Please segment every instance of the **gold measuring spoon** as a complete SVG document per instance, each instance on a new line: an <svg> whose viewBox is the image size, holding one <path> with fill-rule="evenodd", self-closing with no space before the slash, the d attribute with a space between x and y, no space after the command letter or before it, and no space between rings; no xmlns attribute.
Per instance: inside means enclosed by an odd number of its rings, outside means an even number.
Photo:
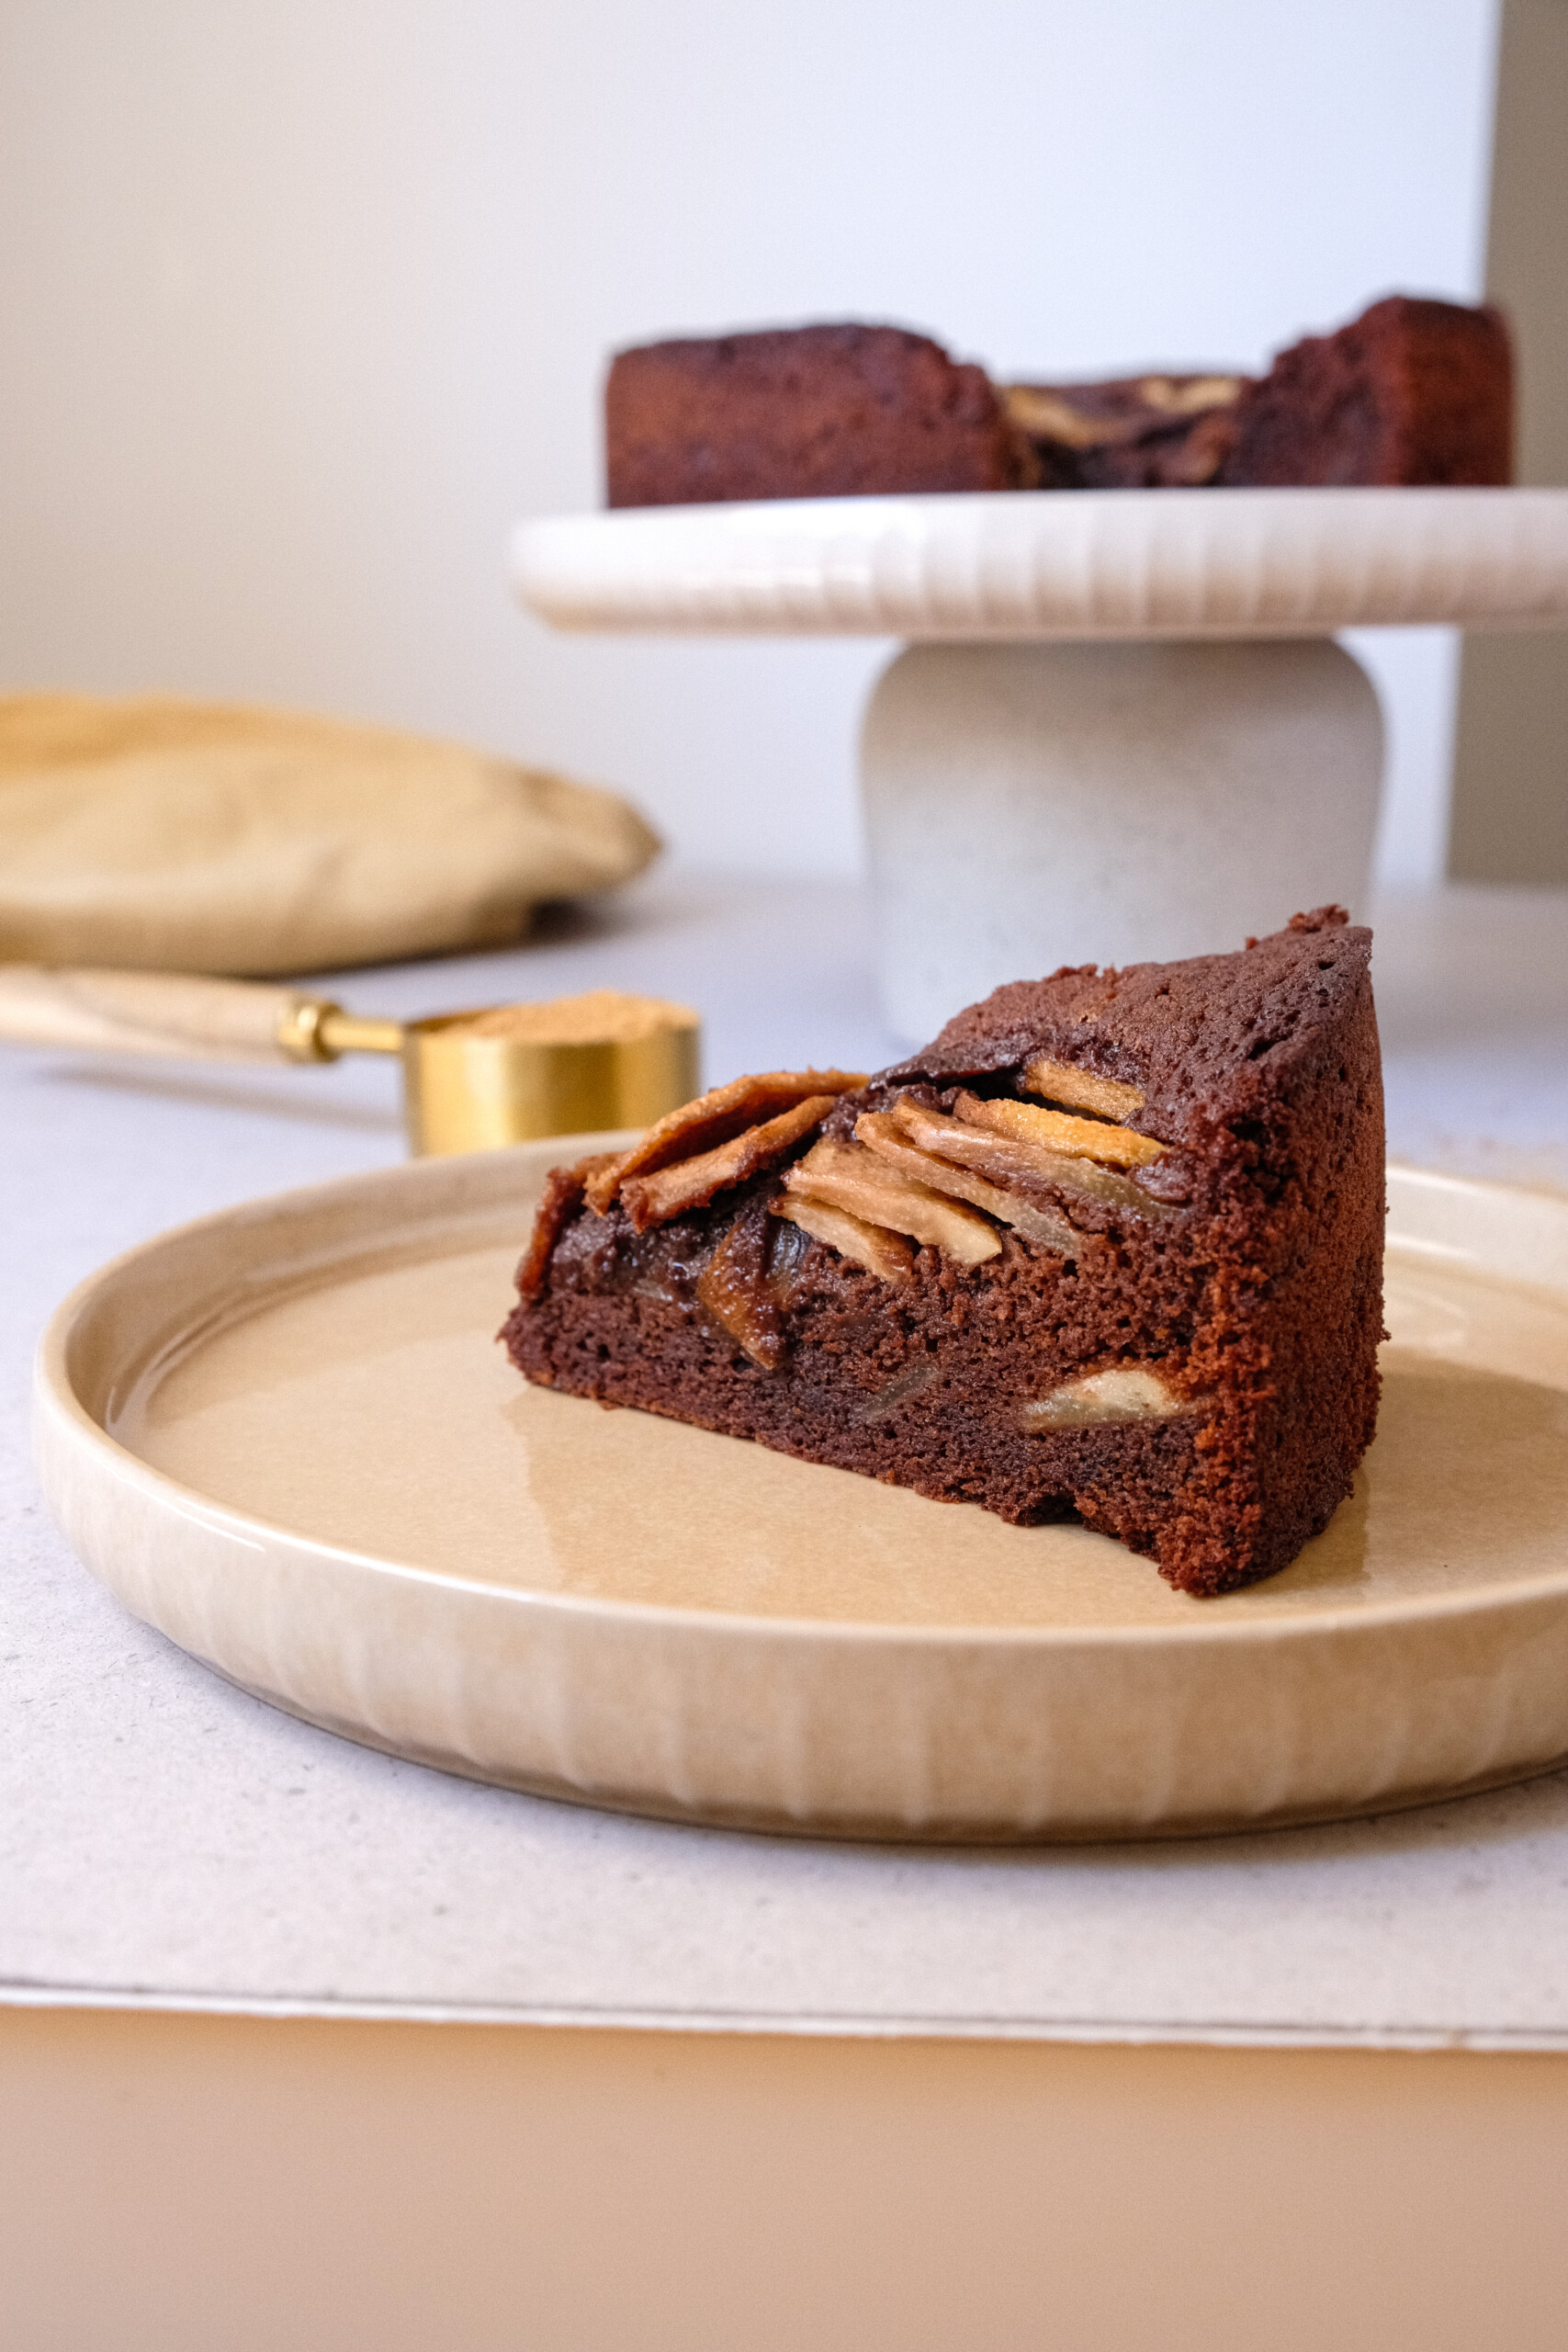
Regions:
<svg viewBox="0 0 1568 2352"><path fill-rule="evenodd" d="M547 1001L510 1004L402 1023L351 1014L332 1000L284 986L137 971L0 964L0 1040L100 1052L231 1062L326 1063L353 1051L400 1056L410 1150L421 1156L471 1151L557 1134L644 1126L699 1091L700 1018L684 1005L607 989Z"/></svg>

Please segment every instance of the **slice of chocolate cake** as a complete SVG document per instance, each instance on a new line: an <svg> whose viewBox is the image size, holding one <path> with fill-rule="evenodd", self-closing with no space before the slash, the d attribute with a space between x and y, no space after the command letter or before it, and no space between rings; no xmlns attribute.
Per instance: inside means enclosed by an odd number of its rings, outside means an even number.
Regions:
<svg viewBox="0 0 1568 2352"><path fill-rule="evenodd" d="M929 337L887 326L844 323L671 341L620 352L612 363L605 391L607 502L612 508L853 494L993 490L1028 486L1037 478L1031 445L1015 429L983 368L956 363Z"/></svg>
<svg viewBox="0 0 1568 2352"><path fill-rule="evenodd" d="M1503 315L1494 307L1471 308L1439 300L1393 294L1334 334L1307 337L1278 356L1267 376L1243 386L1231 418L1232 442L1216 479L1227 486L1506 485L1511 480L1513 398L1510 339Z"/></svg>
<svg viewBox="0 0 1568 2352"><path fill-rule="evenodd" d="M1328 908L1235 955L1104 971L1085 967L1006 987L958 1016L928 1048L866 1082L847 1072L778 1073L736 1081L663 1120L629 1151L554 1172L518 1277L520 1298L502 1336L528 1379L608 1404L637 1407L1029 1523L1072 1514L1155 1558L1169 1582L1192 1595L1214 1595L1284 1567L1343 1500L1376 1422L1382 1291L1383 1148L1380 1059L1369 975L1370 934Z"/></svg>

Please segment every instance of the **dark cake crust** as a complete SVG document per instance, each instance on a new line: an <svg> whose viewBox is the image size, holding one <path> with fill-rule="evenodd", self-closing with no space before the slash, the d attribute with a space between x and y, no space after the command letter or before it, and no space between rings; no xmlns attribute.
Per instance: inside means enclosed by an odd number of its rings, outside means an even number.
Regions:
<svg viewBox="0 0 1568 2352"><path fill-rule="evenodd" d="M943 1113L964 1096L1016 1100L1021 1071L1038 1057L1143 1093L1124 1127L1166 1146L1152 1166L1104 1201L1044 1185L1041 1202L1070 1218L1077 1238L1055 1250L1009 1229L987 1261L964 1267L938 1247L918 1247L908 1281L893 1284L780 1218L777 1171L639 1236L618 1202L598 1216L565 1179L546 1202L552 1241L525 1262L533 1286L504 1327L512 1359L530 1380L671 1416L1030 1523L1076 1513L1156 1561L1168 1580L1194 1596L1218 1593L1282 1568L1342 1501L1376 1423L1383 1199L1381 1072L1369 975L1370 936L1330 910L1237 955L1103 972L1086 967L1002 989L951 1023L929 1048L839 1099L824 1124L829 1142L904 1096ZM1174 1403L1161 1417L1047 1427L1022 1408L1087 1375L1126 1367L1156 1373ZM761 1304L750 1352L713 1281L719 1263Z"/></svg>
<svg viewBox="0 0 1568 2352"><path fill-rule="evenodd" d="M1027 486L1036 478L1030 446L1010 424L1002 403L983 368L956 363L931 338L893 327L845 323L665 342L619 353L612 363L605 391L607 502L612 508L781 498L1004 489Z"/></svg>

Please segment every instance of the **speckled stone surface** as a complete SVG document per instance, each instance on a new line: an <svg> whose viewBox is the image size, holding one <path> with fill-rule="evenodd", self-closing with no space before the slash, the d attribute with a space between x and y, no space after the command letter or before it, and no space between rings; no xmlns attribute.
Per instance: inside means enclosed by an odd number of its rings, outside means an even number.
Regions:
<svg viewBox="0 0 1568 2352"><path fill-rule="evenodd" d="M814 1846L613 1818L467 1783L360 1749L286 1718L225 1685L128 1616L76 1564L39 1503L25 1452L26 1389L35 1334L63 1292L108 1256L164 1227L246 1196L388 1163L400 1153L390 1071L367 1063L301 1074L108 1066L12 1049L0 1059L5 1290L0 1613L0 1998L838 2031L1568 2047L1568 1776L1382 1820L1183 1845L998 1854ZM687 997L708 1015L708 1075L818 1059L867 1067L897 1054L875 1017L864 901L841 886L718 885L674 878L645 887L604 924L567 923L515 955L356 976L342 989L355 1009L413 1012L607 984ZM1568 1190L1568 899L1473 889L1373 908L1392 1150L1431 1165Z"/></svg>

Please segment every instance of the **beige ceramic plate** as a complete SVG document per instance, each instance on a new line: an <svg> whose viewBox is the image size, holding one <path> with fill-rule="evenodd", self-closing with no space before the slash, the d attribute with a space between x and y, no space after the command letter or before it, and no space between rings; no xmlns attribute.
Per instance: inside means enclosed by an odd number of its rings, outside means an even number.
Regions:
<svg viewBox="0 0 1568 2352"><path fill-rule="evenodd" d="M154 1241L96 1274L60 1309L40 1352L36 1442L47 1495L79 1555L135 1611L247 1689L352 1737L466 1773L596 1804L816 1834L982 1840L1149 1836L1368 1811L1531 1773L1568 1756L1568 1203L1394 1170L1382 1429L1349 1503L1287 1573L1250 1591L1204 1604L1169 1592L1148 1563L1074 1525L1029 1530L682 1426L524 1387L493 1341L543 1170L578 1148L559 1140L464 1159L429 1161L231 1211Z"/></svg>

